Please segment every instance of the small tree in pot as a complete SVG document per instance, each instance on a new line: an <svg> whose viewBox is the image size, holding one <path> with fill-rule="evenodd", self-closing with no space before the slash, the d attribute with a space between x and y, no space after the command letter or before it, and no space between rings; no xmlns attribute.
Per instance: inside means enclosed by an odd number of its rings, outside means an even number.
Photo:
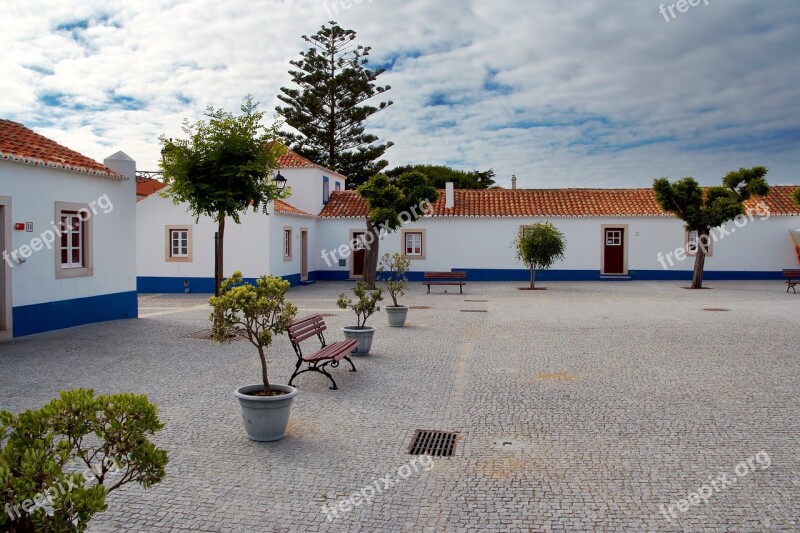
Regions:
<svg viewBox="0 0 800 533"><path fill-rule="evenodd" d="M393 327L403 327L407 318L408 307L404 305L399 305L397 298L404 295L408 282L406 275L410 268L411 264L410 260L398 253L391 254L386 253L381 259L379 267L380 277L384 282L394 305L384 307L387 313L389 325Z"/></svg>
<svg viewBox="0 0 800 533"><path fill-rule="evenodd" d="M288 421L293 399L299 392L291 386L270 384L265 349L270 346L275 336L285 332L296 316L297 308L284 298L291 285L288 281L272 276L261 276L254 285L243 283L242 273L237 271L222 283L219 297L210 297L209 302L213 309L211 319L213 324L212 337L219 342L228 342L237 336L246 339L257 349L261 364L262 383L240 387L234 392L242 408L245 426L251 440L264 441L278 440L283 436Z"/></svg>
<svg viewBox="0 0 800 533"><path fill-rule="evenodd" d="M370 351L375 328L366 326L366 321L371 315L380 310L377 303L383 299L381 289L370 290L365 282L359 282L353 291L357 299L347 298L344 293L340 293L337 304L341 309L351 309L356 314L357 320L357 326L346 326L342 328L346 339L354 339L360 342L359 348L354 351L352 355L368 355Z"/></svg>

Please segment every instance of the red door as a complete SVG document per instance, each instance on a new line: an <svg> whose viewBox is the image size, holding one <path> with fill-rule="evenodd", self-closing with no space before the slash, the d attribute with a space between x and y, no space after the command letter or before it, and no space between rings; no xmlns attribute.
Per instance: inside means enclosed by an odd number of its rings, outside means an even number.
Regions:
<svg viewBox="0 0 800 533"><path fill-rule="evenodd" d="M363 269L366 250L363 241L364 232L353 232L353 238L357 242L352 254L352 277L363 277Z"/></svg>
<svg viewBox="0 0 800 533"><path fill-rule="evenodd" d="M625 237L623 228L606 228L604 231L604 265L603 274L624 274L624 241Z"/></svg>

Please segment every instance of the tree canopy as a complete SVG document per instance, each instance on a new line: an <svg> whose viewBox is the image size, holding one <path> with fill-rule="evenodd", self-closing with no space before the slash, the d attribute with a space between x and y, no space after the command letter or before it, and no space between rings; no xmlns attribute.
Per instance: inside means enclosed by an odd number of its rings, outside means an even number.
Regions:
<svg viewBox="0 0 800 533"><path fill-rule="evenodd" d="M408 172L419 172L426 175L431 181L434 186L440 189L444 189L447 182L453 182L456 189L487 189L492 188L495 184L494 177L495 175L493 170L481 171L476 170L470 171L459 170L446 166L440 165L416 164L399 166L384 173L392 179L395 179L401 175Z"/></svg>
<svg viewBox="0 0 800 533"><path fill-rule="evenodd" d="M727 173L722 179L722 186L703 188L691 177L686 177L672 183L666 178L655 179L653 186L656 200L662 209L683 220L687 231L698 231L698 245L692 284L692 288L702 288L702 279L704 262L707 251L708 238L711 228L718 227L744 213L743 202L751 197L767 195L770 188L765 178L768 171L766 167L756 166L748 169L742 168Z"/></svg>
<svg viewBox="0 0 800 533"><path fill-rule="evenodd" d="M566 241L562 232L549 222L545 222L521 229L513 244L517 258L530 268L530 289L535 289L535 271L546 269L559 260L563 260L566 246Z"/></svg>
<svg viewBox="0 0 800 533"><path fill-rule="evenodd" d="M294 151L347 177L347 187L354 188L387 166L387 161L380 159L393 142L379 143L376 135L365 132L365 121L374 114L392 105L392 101L383 101L374 106L364 103L372 98L389 90L390 86L379 86L374 83L384 69L372 70L366 67L371 48L354 44L356 32L339 26L332 20L313 36L301 36L311 47L300 54L302 58L290 62L295 69L288 71L298 88L281 87L278 97L286 106L275 109L297 133L285 133L284 136Z"/></svg>

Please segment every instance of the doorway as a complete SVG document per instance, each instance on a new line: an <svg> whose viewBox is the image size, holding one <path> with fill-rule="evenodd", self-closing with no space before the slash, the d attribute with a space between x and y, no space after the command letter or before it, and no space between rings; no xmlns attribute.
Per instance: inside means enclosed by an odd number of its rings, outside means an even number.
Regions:
<svg viewBox="0 0 800 533"><path fill-rule="evenodd" d="M308 281L308 230L305 228L301 228L300 232L301 240L301 281Z"/></svg>
<svg viewBox="0 0 800 533"><path fill-rule="evenodd" d="M366 248L364 242L364 231L351 231L351 241L354 245L351 256L350 267L350 278L357 279L363 277L364 269L363 271Z"/></svg>
<svg viewBox="0 0 800 533"><path fill-rule="evenodd" d="M603 242L602 249L602 267L601 274L608 275L627 275L627 251L626 240L627 226L602 226L602 233Z"/></svg>
<svg viewBox="0 0 800 533"><path fill-rule="evenodd" d="M11 275L12 267L4 257L0 260L2 263L0 266L0 338L8 338L12 336ZM0 196L0 254L4 251L10 252L11 242L11 198L7 196Z"/></svg>

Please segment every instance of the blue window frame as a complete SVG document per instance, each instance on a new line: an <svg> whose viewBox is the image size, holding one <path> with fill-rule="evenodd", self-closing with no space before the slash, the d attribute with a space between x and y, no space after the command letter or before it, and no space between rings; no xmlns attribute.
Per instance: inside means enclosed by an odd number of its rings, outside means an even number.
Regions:
<svg viewBox="0 0 800 533"><path fill-rule="evenodd" d="M329 199L330 193L330 188L329 179L327 176L323 176L323 204L327 204Z"/></svg>

